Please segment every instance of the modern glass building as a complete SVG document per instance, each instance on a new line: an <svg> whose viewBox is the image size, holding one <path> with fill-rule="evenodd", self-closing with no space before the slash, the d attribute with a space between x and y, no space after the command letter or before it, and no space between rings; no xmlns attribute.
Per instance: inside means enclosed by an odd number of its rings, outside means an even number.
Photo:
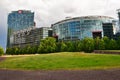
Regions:
<svg viewBox="0 0 120 80"><path fill-rule="evenodd" d="M34 20L34 12L32 12L29 10L19 10L17 11L11 11L13 12L9 13L8 18L8 27L7 42L7 47L11 47L13 43L13 33L20 30L26 29L32 27L34 27L34 23L35 25Z"/></svg>
<svg viewBox="0 0 120 80"><path fill-rule="evenodd" d="M77 17L63 20L56 23L51 26L53 30L53 34L54 36L58 36L58 39L61 40L78 40L82 39L86 37L90 37L93 38L97 36L102 37L103 37L104 33L103 35L103 26L102 28L103 23L111 23L113 19L112 17L102 16L85 16L81 17Z"/></svg>
<svg viewBox="0 0 120 80"><path fill-rule="evenodd" d="M118 9L118 17L119 17L119 30L120 30L120 9ZM120 32L120 31L119 32Z"/></svg>
<svg viewBox="0 0 120 80"><path fill-rule="evenodd" d="M119 20L120 22L120 9L118 9L118 14Z"/></svg>
<svg viewBox="0 0 120 80"><path fill-rule="evenodd" d="M40 39L45 39L47 37L51 37L50 34L49 30L51 30L51 28L49 27L41 27L40 30Z"/></svg>

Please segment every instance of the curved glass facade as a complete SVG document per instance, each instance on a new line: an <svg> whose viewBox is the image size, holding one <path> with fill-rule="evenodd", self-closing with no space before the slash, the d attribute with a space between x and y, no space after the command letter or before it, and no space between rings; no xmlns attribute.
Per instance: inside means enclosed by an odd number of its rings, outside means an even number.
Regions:
<svg viewBox="0 0 120 80"><path fill-rule="evenodd" d="M104 16L87 16L83 17L78 17L64 20L56 23L52 25L53 33L53 35L57 35L59 40L78 40L82 39L86 37L92 37L93 39L93 32L101 32L101 36L103 36L103 32L102 23L111 22L112 22L113 18Z"/></svg>

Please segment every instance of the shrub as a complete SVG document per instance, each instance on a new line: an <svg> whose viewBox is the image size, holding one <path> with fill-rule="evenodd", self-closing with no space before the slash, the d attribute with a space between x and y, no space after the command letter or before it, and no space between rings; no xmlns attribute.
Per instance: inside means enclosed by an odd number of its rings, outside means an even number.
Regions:
<svg viewBox="0 0 120 80"><path fill-rule="evenodd" d="M49 53L56 52L56 46L57 48L56 43L56 39L51 37L49 37L40 41L40 45L38 49L38 53Z"/></svg>
<svg viewBox="0 0 120 80"><path fill-rule="evenodd" d="M82 47L85 52L92 52L94 49L94 39L90 38L86 38L82 40L83 46Z"/></svg>
<svg viewBox="0 0 120 80"><path fill-rule="evenodd" d="M66 52L67 50L67 45L62 41L60 45L60 51L62 52Z"/></svg>
<svg viewBox="0 0 120 80"><path fill-rule="evenodd" d="M4 54L4 51L2 47L0 47L0 56Z"/></svg>

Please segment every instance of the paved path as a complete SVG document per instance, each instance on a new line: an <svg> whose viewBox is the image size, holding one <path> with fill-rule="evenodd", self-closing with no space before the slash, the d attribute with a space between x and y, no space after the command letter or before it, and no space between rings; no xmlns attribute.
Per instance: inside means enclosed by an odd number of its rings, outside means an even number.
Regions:
<svg viewBox="0 0 120 80"><path fill-rule="evenodd" d="M64 70L54 71L26 71L10 70L0 70L0 80L120 80L120 69L115 69L113 70L87 70L71 71Z"/></svg>

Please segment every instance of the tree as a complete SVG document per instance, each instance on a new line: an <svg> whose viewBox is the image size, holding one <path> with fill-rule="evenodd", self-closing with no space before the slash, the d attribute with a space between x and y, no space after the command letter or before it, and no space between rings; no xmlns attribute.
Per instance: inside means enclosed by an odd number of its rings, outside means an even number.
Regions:
<svg viewBox="0 0 120 80"><path fill-rule="evenodd" d="M95 50L99 50L100 42L100 38L98 37L94 39L94 46Z"/></svg>
<svg viewBox="0 0 120 80"><path fill-rule="evenodd" d="M117 49L120 50L120 37L116 40L117 44Z"/></svg>
<svg viewBox="0 0 120 80"><path fill-rule="evenodd" d="M13 48L8 48L6 52L8 54L14 55L18 55L19 51L20 50L16 47L11 47Z"/></svg>
<svg viewBox="0 0 120 80"><path fill-rule="evenodd" d="M83 51L83 46L82 41L78 40L80 41L75 41L74 44L75 51L78 52Z"/></svg>
<svg viewBox="0 0 120 80"><path fill-rule="evenodd" d="M57 48L56 46L56 52L61 52L61 48L60 50L61 46L61 42L57 42L56 44Z"/></svg>
<svg viewBox="0 0 120 80"><path fill-rule="evenodd" d="M12 48L7 48L6 50L6 54L10 55L11 53L12 55Z"/></svg>
<svg viewBox="0 0 120 80"><path fill-rule="evenodd" d="M19 49L16 47L14 47L14 54L17 55L19 54Z"/></svg>
<svg viewBox="0 0 120 80"><path fill-rule="evenodd" d="M105 50L109 50L110 49L109 42L110 44L110 39L109 38L105 36L105 37L102 38L104 41L105 46Z"/></svg>
<svg viewBox="0 0 120 80"><path fill-rule="evenodd" d="M98 48L100 50L105 50L105 43L103 39L101 39L99 43Z"/></svg>
<svg viewBox="0 0 120 80"><path fill-rule="evenodd" d="M56 52L56 39L52 37L49 37L40 41L40 46L38 48L38 53L49 53Z"/></svg>
<svg viewBox="0 0 120 80"><path fill-rule="evenodd" d="M75 50L74 49L74 45L72 41L68 41L67 43L66 41L67 51L70 52L74 52Z"/></svg>
<svg viewBox="0 0 120 80"><path fill-rule="evenodd" d="M32 52L33 54L37 53L38 49L38 46L36 45L34 46L32 46Z"/></svg>
<svg viewBox="0 0 120 80"><path fill-rule="evenodd" d="M84 38L82 41L82 42L84 46L83 45L83 50L86 52L92 52L94 49L94 40L91 38Z"/></svg>
<svg viewBox="0 0 120 80"><path fill-rule="evenodd" d="M117 44L115 40L111 39L109 43L109 49L112 50L116 50L117 48Z"/></svg>
<svg viewBox="0 0 120 80"><path fill-rule="evenodd" d="M26 48L28 54L33 54L37 53L38 47L36 46L27 46L27 50Z"/></svg>
<svg viewBox="0 0 120 80"><path fill-rule="evenodd" d="M29 44L26 48L26 53L24 54L32 54L33 51L32 50L31 46Z"/></svg>
<svg viewBox="0 0 120 80"><path fill-rule="evenodd" d="M67 46L62 40L60 47L60 51L63 52L67 51Z"/></svg>
<svg viewBox="0 0 120 80"><path fill-rule="evenodd" d="M16 54L17 49L15 48L17 47L14 47L10 48L12 47L8 48L7 47L6 54L12 55Z"/></svg>
<svg viewBox="0 0 120 80"><path fill-rule="evenodd" d="M2 47L0 47L0 56L4 54L4 51Z"/></svg>
<svg viewBox="0 0 120 80"><path fill-rule="evenodd" d="M23 49L22 47L22 53L25 54L33 54L32 47L30 45L26 45Z"/></svg>

